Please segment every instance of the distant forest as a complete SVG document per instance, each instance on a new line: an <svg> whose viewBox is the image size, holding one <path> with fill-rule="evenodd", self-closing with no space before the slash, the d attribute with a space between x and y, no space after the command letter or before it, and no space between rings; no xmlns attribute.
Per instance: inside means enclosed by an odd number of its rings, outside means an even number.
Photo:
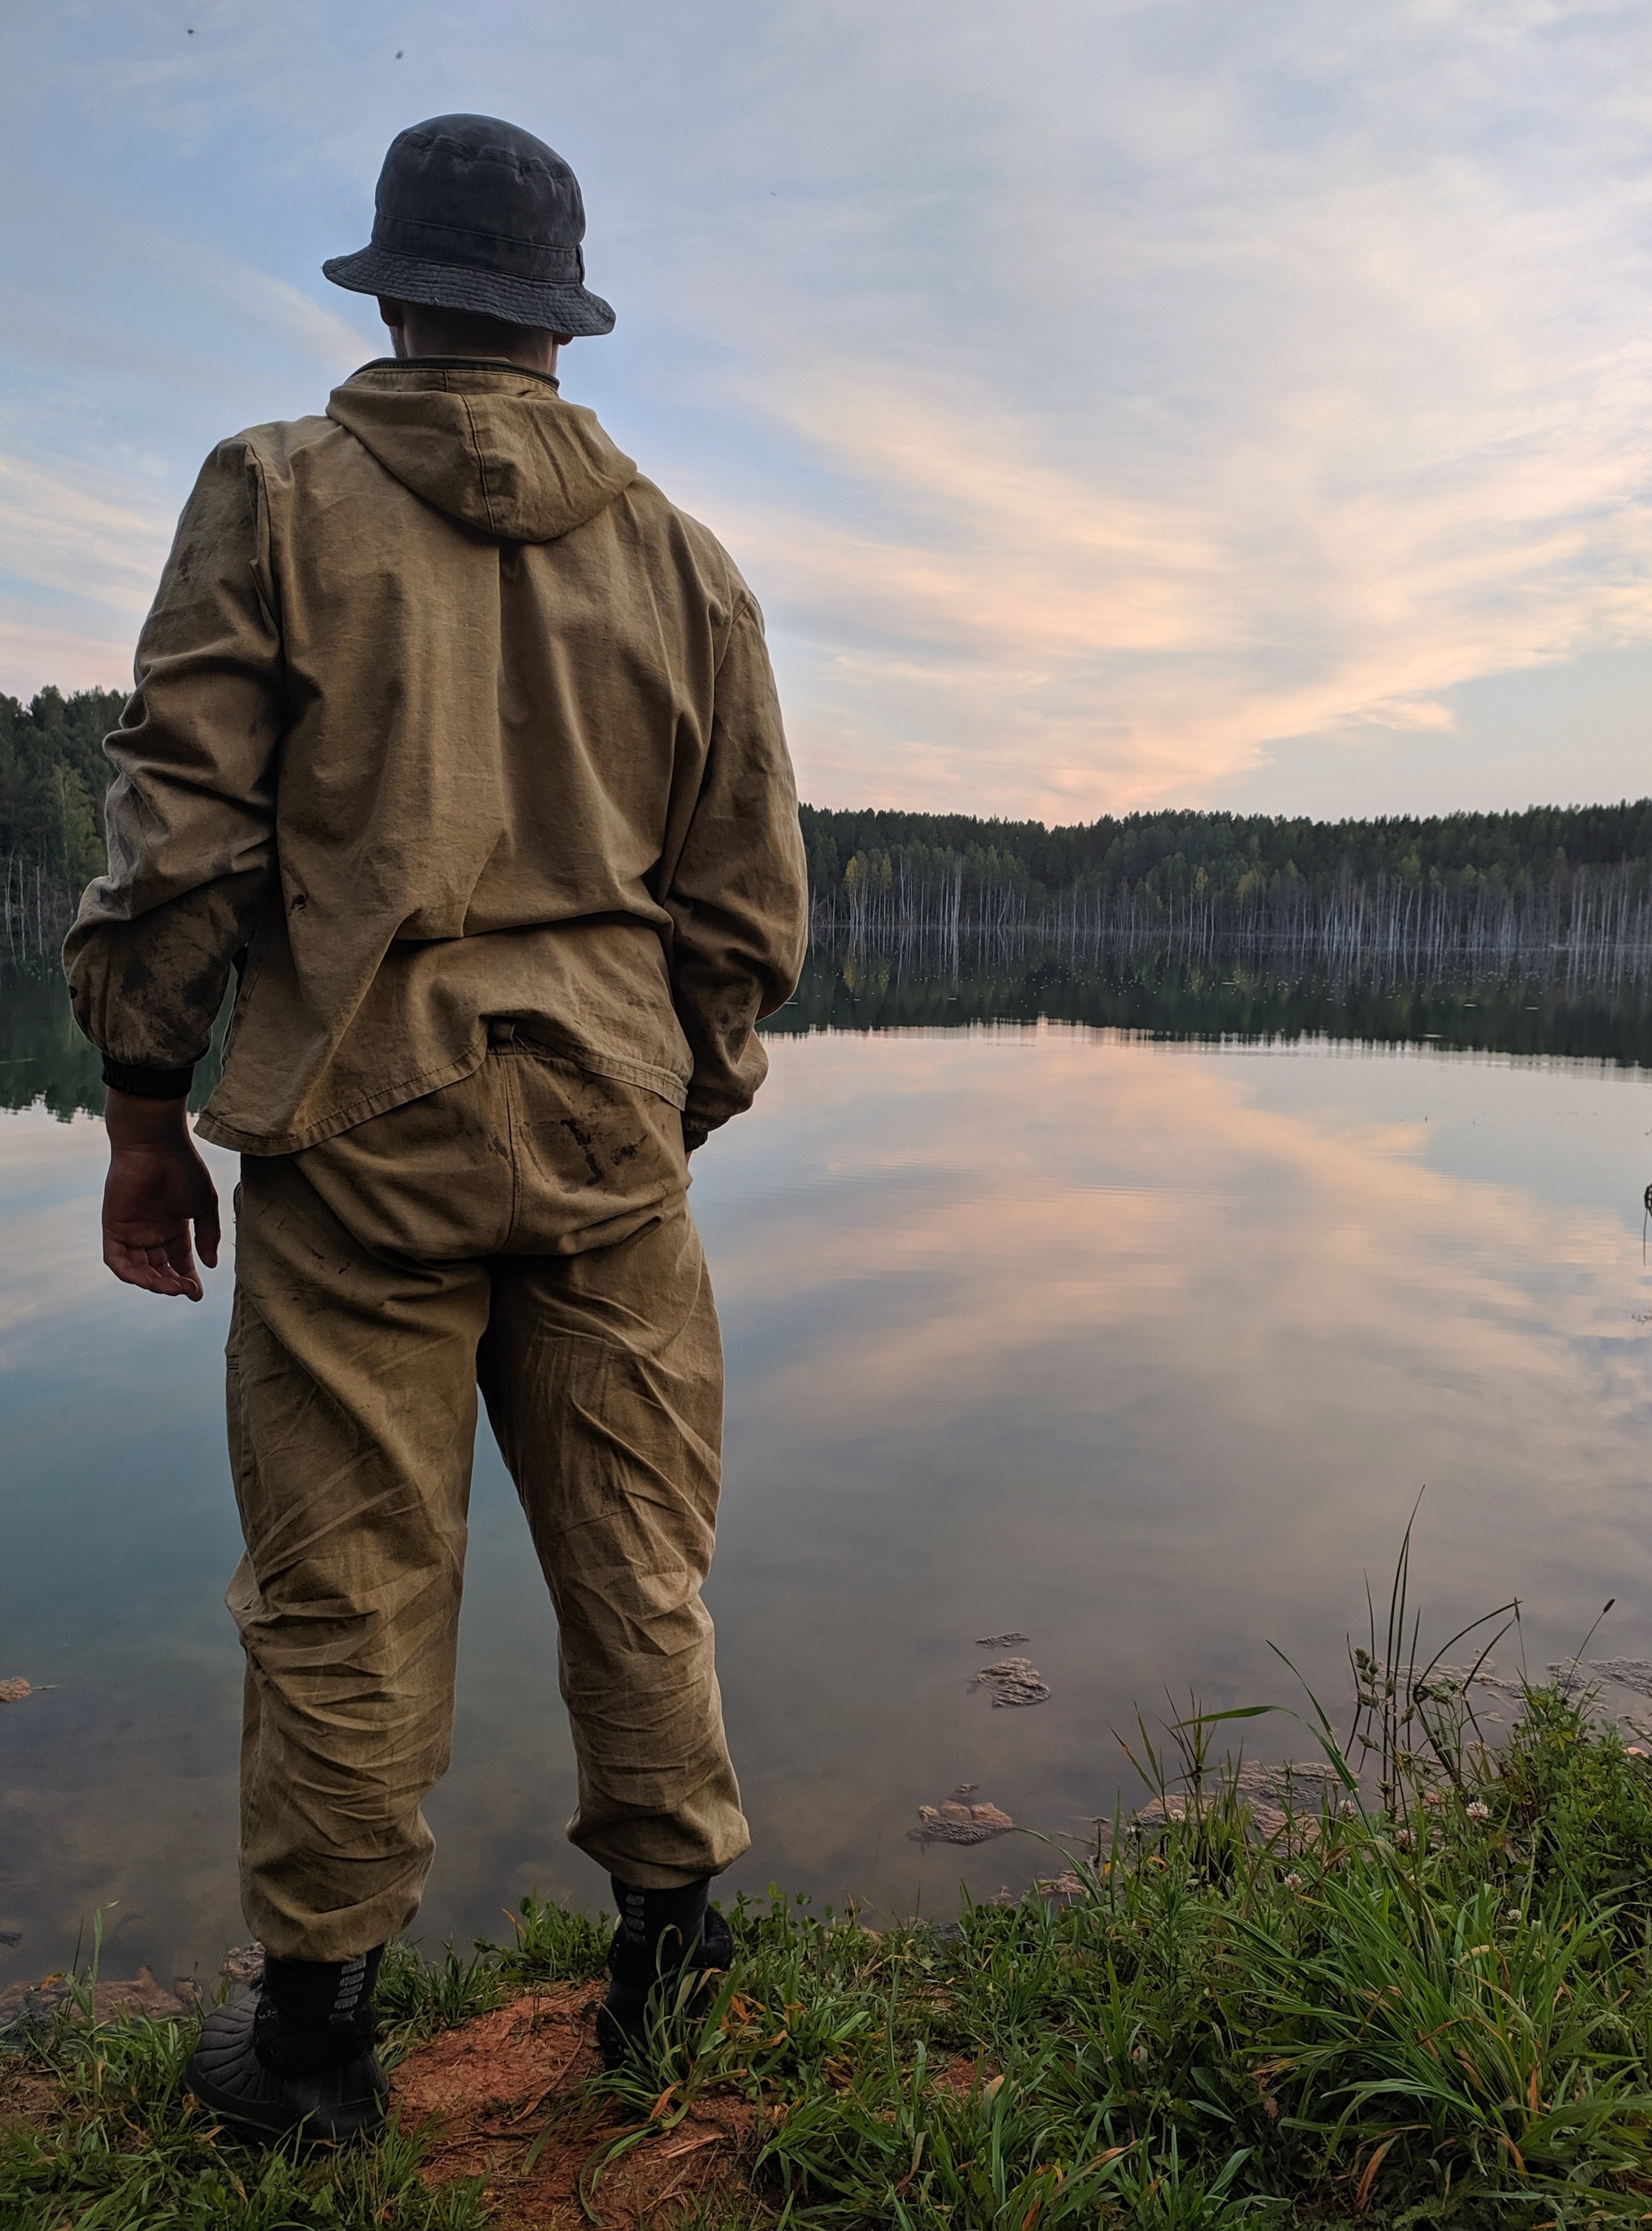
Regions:
<svg viewBox="0 0 1652 2231"><path fill-rule="evenodd" d="M1563 954L1591 969L1641 963L1652 950L1652 798L1632 804L1340 821L1181 811L1110 817L1073 827L913 813L803 809L815 936L874 942L920 932L957 939L1032 932L1076 946L1170 941L1202 953L1224 946L1293 952L1326 965L1438 967L1462 959L1503 967L1536 953Z"/></svg>
<svg viewBox="0 0 1652 2231"><path fill-rule="evenodd" d="M1652 798L1620 805L1337 821L1186 811L1141 813L1070 826L894 812L802 809L816 925L858 930L915 926L975 928L1134 924L1171 931L1203 922L1218 929L1276 927L1378 901L1413 918L1446 901L1457 915L1514 905L1536 916L1582 893L1644 901L1652 868Z"/></svg>
<svg viewBox="0 0 1652 2231"><path fill-rule="evenodd" d="M4 878L4 948L14 959L48 954L63 935L74 896L105 865L100 805L111 772L101 749L103 737L118 723L126 697L123 691L85 691L65 695L48 688L25 705L0 694L0 868Z"/></svg>
<svg viewBox="0 0 1652 2231"><path fill-rule="evenodd" d="M1326 953L1435 955L1454 950L1493 954L1552 947L1598 954L1652 945L1652 798L1620 805L1332 822L1193 811L1142 813L1066 827L965 816L802 807L816 934L881 939L919 930L959 935L1029 931L1081 939L1311 941ZM0 695L0 869L4 879L3 949L16 958L49 954L61 937L76 893L104 864L100 805L109 773L100 741L119 718L124 693L46 689L27 704Z"/></svg>

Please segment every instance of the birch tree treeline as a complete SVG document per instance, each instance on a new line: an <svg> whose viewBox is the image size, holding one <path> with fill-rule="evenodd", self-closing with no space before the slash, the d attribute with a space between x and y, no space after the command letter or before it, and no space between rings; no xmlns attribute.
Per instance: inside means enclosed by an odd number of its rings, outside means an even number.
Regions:
<svg viewBox="0 0 1652 2231"><path fill-rule="evenodd" d="M816 933L878 940L920 932L946 936L1028 931L1088 941L1168 938L1198 947L1219 941L1310 947L1326 958L1397 957L1421 963L1468 952L1494 960L1542 948L1624 952L1652 947L1652 799L1622 805L1338 822L1180 812L1108 817L1074 828L907 813L802 810Z"/></svg>
<svg viewBox="0 0 1652 2231"><path fill-rule="evenodd" d="M955 815L802 808L815 930L821 935L883 940L921 931L949 937L1035 931L1087 941L1168 938L1197 949L1219 941L1312 947L1326 958L1391 958L1418 963L1468 953L1494 960L1545 948L1606 956L1652 947L1652 799L1612 805L1341 821L1181 811L1113 817L1067 827ZM27 704L0 695L0 955L25 960L54 955L80 889L104 863L100 806L109 773L100 743L120 717L122 692L42 689Z"/></svg>

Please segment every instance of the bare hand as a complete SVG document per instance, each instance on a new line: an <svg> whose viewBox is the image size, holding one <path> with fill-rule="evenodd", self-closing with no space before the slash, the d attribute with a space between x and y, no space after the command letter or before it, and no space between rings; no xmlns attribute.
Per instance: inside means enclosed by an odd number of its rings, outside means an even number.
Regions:
<svg viewBox="0 0 1652 2231"><path fill-rule="evenodd" d="M216 1191L186 1123L186 1101L157 1102L109 1090L106 1116L112 1151L102 1207L103 1260L118 1279L152 1292L199 1301L204 1293L191 1251L190 1225L203 1264L216 1268L221 1237Z"/></svg>

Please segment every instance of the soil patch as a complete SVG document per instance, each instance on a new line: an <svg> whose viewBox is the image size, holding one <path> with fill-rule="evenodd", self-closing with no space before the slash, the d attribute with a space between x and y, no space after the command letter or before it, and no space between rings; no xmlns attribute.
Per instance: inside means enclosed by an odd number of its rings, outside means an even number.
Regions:
<svg viewBox="0 0 1652 2231"><path fill-rule="evenodd" d="M0 2066L0 2133L20 2129L44 2132L54 2119L60 2100L55 2080L32 2069Z"/></svg>
<svg viewBox="0 0 1652 2231"><path fill-rule="evenodd" d="M427 2127L431 2141L423 2175L431 2186L480 2175L501 2226L588 2231L592 2222L618 2231L669 2226L674 2217L723 2192L752 2206L744 2173L757 2110L734 2098L698 2099L691 2115L674 2122L670 2101L660 2104L658 2132L643 2138L593 2178L592 2160L637 2123L615 2103L591 2104L583 2097L586 2082L600 2067L592 2021L603 1986L585 1983L526 1993L509 2004L415 2048L391 2074L395 2099L403 2128Z"/></svg>
<svg viewBox="0 0 1652 2231"><path fill-rule="evenodd" d="M989 2064L984 2069L978 2060L955 2054L933 2073L934 2088L945 2091L958 2099L968 2100L980 2083L991 2086L997 2072Z"/></svg>

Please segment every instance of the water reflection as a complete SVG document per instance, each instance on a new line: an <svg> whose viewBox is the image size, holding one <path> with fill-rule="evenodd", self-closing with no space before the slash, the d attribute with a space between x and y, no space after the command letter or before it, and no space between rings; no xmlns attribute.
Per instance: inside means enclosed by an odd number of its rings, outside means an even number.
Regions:
<svg viewBox="0 0 1652 2231"><path fill-rule="evenodd" d="M1318 958L1236 948L1195 954L1180 946L1070 947L1023 937L952 941L919 936L896 944L816 947L795 1000L765 1027L773 1034L816 1030L954 1027L972 1023L1057 1019L1175 1038L1292 1041L1314 1037L1371 1044L1434 1044L1466 1050L1591 1059L1641 1066L1652 1063L1652 983L1640 967L1611 979L1582 976L1568 963L1505 973L1337 969Z"/></svg>
<svg viewBox="0 0 1652 2231"><path fill-rule="evenodd" d="M0 1110L23 1110L39 1106L64 1121L79 1113L101 1114L104 1102L100 1056L75 1027L61 977L55 971L17 972L0 966ZM203 1107L219 1074L218 1053L229 1018L228 1003L214 1030L210 1053L199 1066L190 1101L192 1109Z"/></svg>
<svg viewBox="0 0 1652 2231"><path fill-rule="evenodd" d="M1239 981L1152 983L1045 984L1043 1018L959 1029L798 1030L851 997L907 1025L965 1004L960 986L823 963L773 1039L773 1075L756 1111L705 1154L694 1193L726 1323L731 1383L726 1519L713 1586L726 1698L758 1846L734 1876L906 1908L1025 1880L1049 1854L1019 1838L965 1852L909 1843L917 1809L966 1781L1023 1824L1059 1835L1111 1806L1121 1762L1107 1730L1169 1687L1221 1704L1283 1694L1267 1635L1332 1673L1365 1567L1383 1568L1419 1484L1429 1484L1418 1556L1423 1595L1442 1623L1519 1592L1535 1662L1568 1649L1612 1593L1611 1652L1652 1656L1652 1525L1646 1498L1652 1290L1641 1255L1642 1192L1652 1170L1652 1107L1634 1014L1602 993L1593 1022L1536 1005L1566 1044L1597 1025L1595 1061L1384 1038L1170 1031ZM107 1899L122 1967L204 1964L236 1933L231 1858L236 1652L216 1599L235 1549L217 1405L225 1277L200 1310L158 1308L106 1279L92 1245L100 1140L74 1105L60 1012L44 1002L35 1049L59 1100L0 1119L9 1250L0 1270L0 1423L9 1456L0 1491L0 1672L57 1685L0 1713L0 1926L26 1932L0 1959L0 1985L66 1957L83 1917ZM573 1793L547 1613L503 1470L487 1447L478 1465L454 1771L430 1808L441 1841L426 1931L484 1931L530 1883L597 1902L603 1886L559 1835ZM975 1639L1017 1630L1053 1694L1035 1710L995 1711L969 1678L996 1655ZM1065 996L1138 1000L1124 1030L1049 1018Z"/></svg>
<svg viewBox="0 0 1652 2231"><path fill-rule="evenodd" d="M1565 963L1503 974L1466 968L1453 976L1397 969L1348 972L1300 955L1240 950L1194 954L1178 945L1074 947L1026 936L956 941L919 935L883 946L816 945L794 999L763 1027L772 1037L830 1029L860 1031L1058 1020L1179 1039L1294 1042L1313 1037L1370 1044L1427 1044L1465 1050L1652 1065L1652 973L1640 967L1611 979L1583 975ZM0 967L0 1109L42 1105L58 1116L102 1110L99 1057L74 1027L55 973L16 975ZM215 1083L227 1010L197 1077L191 1105L202 1106Z"/></svg>

